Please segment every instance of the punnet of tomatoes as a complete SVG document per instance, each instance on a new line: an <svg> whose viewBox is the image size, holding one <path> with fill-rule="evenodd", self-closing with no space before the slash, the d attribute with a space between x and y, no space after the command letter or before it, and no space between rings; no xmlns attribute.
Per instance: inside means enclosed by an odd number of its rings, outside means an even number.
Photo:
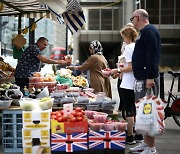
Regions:
<svg viewBox="0 0 180 154"><path fill-rule="evenodd" d="M59 122L79 122L83 121L86 117L84 112L82 108L78 107L76 107L69 115L65 115L63 110L59 110L57 111L51 112L51 119L57 120Z"/></svg>

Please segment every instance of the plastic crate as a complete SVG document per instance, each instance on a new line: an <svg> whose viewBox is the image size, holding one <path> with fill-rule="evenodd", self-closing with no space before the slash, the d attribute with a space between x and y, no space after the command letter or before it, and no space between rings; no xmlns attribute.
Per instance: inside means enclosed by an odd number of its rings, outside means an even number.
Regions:
<svg viewBox="0 0 180 154"><path fill-rule="evenodd" d="M4 152L23 152L22 143L22 111L20 110L3 110L2 113L2 145Z"/></svg>

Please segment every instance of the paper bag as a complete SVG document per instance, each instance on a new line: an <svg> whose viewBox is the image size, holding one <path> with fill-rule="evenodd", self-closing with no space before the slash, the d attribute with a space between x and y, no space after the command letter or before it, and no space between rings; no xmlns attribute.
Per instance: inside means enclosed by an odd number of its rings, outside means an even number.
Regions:
<svg viewBox="0 0 180 154"><path fill-rule="evenodd" d="M26 39L22 36L24 35L18 34L13 40L12 42L14 46L15 45L17 49L19 49L23 47L26 43Z"/></svg>

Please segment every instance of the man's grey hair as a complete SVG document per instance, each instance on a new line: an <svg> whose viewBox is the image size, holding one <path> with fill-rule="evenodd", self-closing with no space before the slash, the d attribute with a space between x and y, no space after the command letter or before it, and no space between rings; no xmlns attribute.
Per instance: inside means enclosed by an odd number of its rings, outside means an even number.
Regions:
<svg viewBox="0 0 180 154"><path fill-rule="evenodd" d="M134 12L136 13L140 16L144 17L148 19L149 17L149 15L147 11L143 9L139 9Z"/></svg>

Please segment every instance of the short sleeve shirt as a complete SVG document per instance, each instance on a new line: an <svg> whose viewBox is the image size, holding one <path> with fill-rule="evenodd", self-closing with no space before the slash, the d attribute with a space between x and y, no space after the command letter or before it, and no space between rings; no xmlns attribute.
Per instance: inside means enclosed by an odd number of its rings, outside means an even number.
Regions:
<svg viewBox="0 0 180 154"><path fill-rule="evenodd" d="M18 78L27 78L31 76L33 72L36 72L40 70L40 61L37 57L37 55L41 55L41 52L37 45L35 44L36 45L32 45L27 48L26 49L22 54L20 59L19 60L16 68L15 77Z"/></svg>
<svg viewBox="0 0 180 154"><path fill-rule="evenodd" d="M134 75L132 71L128 72L123 72L122 81L120 87L125 89L129 89L133 90L134 88L134 82L135 80ZM128 65L128 63L132 62L132 55L134 50L135 44L136 43L132 43L128 44L125 48L125 52L124 50L123 56L125 57L125 61L124 66L127 67Z"/></svg>

